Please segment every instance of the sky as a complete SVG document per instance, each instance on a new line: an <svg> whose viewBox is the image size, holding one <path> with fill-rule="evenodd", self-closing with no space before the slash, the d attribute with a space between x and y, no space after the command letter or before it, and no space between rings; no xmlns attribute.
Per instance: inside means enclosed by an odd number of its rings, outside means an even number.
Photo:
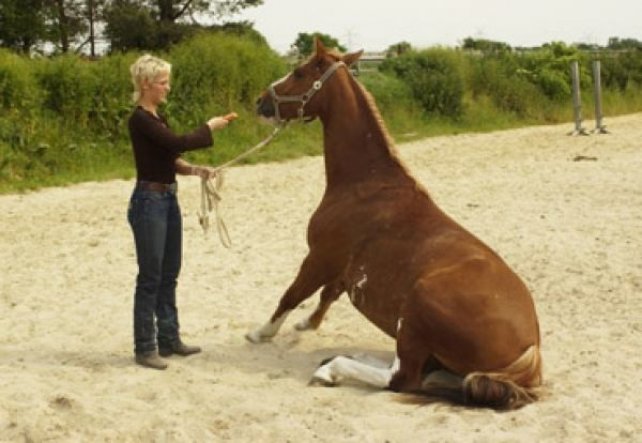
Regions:
<svg viewBox="0 0 642 443"><path fill-rule="evenodd" d="M467 37L481 38L504 42L512 46L535 46L554 41L561 41L570 44L578 42L605 45L610 37L642 39L642 0L440 0L265 0L263 5L247 9L232 19L254 22L254 28L266 37L271 47L282 54L288 51L300 32L320 32L334 37L349 50L383 51L393 44L405 41L417 49L436 45L457 46Z"/></svg>

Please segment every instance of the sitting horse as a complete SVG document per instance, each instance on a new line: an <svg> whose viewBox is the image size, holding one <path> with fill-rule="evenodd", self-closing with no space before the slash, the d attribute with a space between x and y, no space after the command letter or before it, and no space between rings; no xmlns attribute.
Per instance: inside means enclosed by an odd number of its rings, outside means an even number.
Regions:
<svg viewBox="0 0 642 443"><path fill-rule="evenodd" d="M540 333L534 303L527 287L498 254L444 213L401 162L371 96L352 75L348 67L360 58L361 52L342 55L316 41L316 52L310 59L282 79L273 83L257 102L259 116L282 122L294 119L310 120L318 117L323 124L326 188L319 206L310 219L308 230L309 250L294 281L282 296L274 313L266 324L246 335L247 340L257 343L271 339L294 308L321 288L319 304L310 316L296 325L299 330L318 328L329 306L346 291L354 307L385 333L396 339L396 355L391 367L373 364L372 360L341 356L326 361L314 372L313 381L332 386L347 377L398 392L417 394L427 402L438 401L499 409L515 409L536 400L536 389L541 383Z"/></svg>

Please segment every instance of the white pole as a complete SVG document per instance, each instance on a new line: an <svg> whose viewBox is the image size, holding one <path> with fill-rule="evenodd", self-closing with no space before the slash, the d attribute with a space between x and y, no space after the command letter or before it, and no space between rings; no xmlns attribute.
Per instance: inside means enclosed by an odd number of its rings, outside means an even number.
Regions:
<svg viewBox="0 0 642 443"><path fill-rule="evenodd" d="M592 65L593 67L594 89L595 107L595 115L596 125L593 133L604 134L608 133L605 126L602 123L603 118L602 107L601 79L601 69L600 60L594 60Z"/></svg>
<svg viewBox="0 0 642 443"><path fill-rule="evenodd" d="M575 126L574 131L570 132L569 135L588 135L587 131L581 126L581 98L580 93L579 70L579 65L578 61L572 61L571 64L572 89Z"/></svg>

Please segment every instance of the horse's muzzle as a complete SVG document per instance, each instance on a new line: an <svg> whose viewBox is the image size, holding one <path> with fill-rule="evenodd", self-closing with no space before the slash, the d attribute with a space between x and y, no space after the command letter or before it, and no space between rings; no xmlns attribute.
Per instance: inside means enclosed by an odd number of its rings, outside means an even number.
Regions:
<svg viewBox="0 0 642 443"><path fill-rule="evenodd" d="M256 111L258 115L263 117L270 118L275 117L275 109L273 100L266 93L257 99L256 106Z"/></svg>

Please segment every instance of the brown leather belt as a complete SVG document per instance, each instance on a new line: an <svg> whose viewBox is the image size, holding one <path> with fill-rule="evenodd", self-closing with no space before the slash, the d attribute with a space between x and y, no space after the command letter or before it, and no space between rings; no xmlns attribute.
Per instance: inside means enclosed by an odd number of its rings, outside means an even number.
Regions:
<svg viewBox="0 0 642 443"><path fill-rule="evenodd" d="M137 181L137 186L142 190L158 192L169 192L175 194L177 190L177 183L167 184L155 182L145 181Z"/></svg>

